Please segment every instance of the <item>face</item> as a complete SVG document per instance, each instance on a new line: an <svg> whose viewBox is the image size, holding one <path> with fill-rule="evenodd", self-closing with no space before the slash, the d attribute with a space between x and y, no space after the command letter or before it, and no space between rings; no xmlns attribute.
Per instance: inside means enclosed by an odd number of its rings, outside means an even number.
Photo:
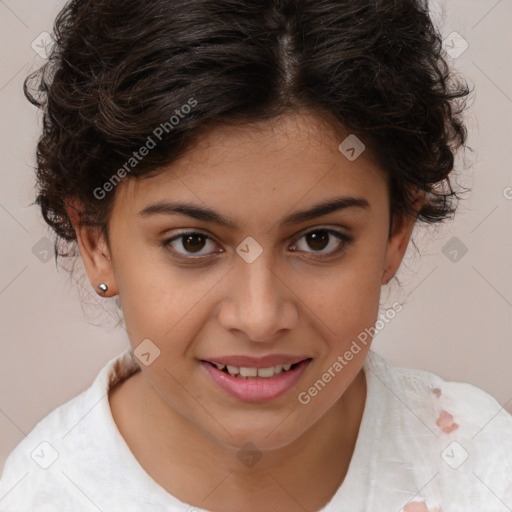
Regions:
<svg viewBox="0 0 512 512"><path fill-rule="evenodd" d="M396 272L408 243L414 221L396 221L389 239L389 200L386 177L365 152L352 162L337 149L343 139L315 116L282 117L279 122L217 129L207 134L186 155L150 179L127 179L117 186L109 227L109 246L80 230L79 245L92 285L105 281L114 295L118 292L132 348L142 358L141 371L152 389L167 407L225 446L240 447L248 442L269 449L290 444L330 410L360 371L371 342L359 343L359 351L339 369L340 360L363 331L376 323L381 288ZM231 366L251 368L277 366L281 356L302 363L269 379L232 377L205 361L225 362L231 356L263 357L276 355L279 359L253 362L230 360ZM169 203L186 205L205 212L191 216L184 210L177 214ZM338 208L306 215L297 215L338 200ZM308 391L326 373L332 376L317 393Z"/></svg>

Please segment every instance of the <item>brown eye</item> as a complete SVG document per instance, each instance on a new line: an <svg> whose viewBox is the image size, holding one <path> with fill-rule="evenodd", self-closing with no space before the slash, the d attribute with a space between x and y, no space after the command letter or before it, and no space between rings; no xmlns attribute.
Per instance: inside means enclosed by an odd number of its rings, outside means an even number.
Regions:
<svg viewBox="0 0 512 512"><path fill-rule="evenodd" d="M182 244L185 249L194 253L200 250L204 246L205 238L207 238L200 234L193 234L182 237Z"/></svg>
<svg viewBox="0 0 512 512"><path fill-rule="evenodd" d="M327 246L329 241L330 235L324 231L315 231L307 234L306 236L306 240L309 246L316 251L319 251L323 249Z"/></svg>
<svg viewBox="0 0 512 512"><path fill-rule="evenodd" d="M345 250L346 246L350 245L353 241L352 237L344 233L331 229L316 229L308 231L298 238L297 241L305 240L305 248L301 248L299 244L295 244L292 249L292 251L300 250L312 254L318 253L317 257L322 258L332 256ZM320 252L330 246L333 248L330 251ZM314 250L309 252L307 248Z"/></svg>
<svg viewBox="0 0 512 512"><path fill-rule="evenodd" d="M178 258L193 259L200 259L208 256L218 251L201 252L208 244L209 241L214 248L215 244L211 238L204 233L196 232L184 232L164 241L162 246L170 249Z"/></svg>
<svg viewBox="0 0 512 512"><path fill-rule="evenodd" d="M331 229L315 229L305 233L297 239L295 244L291 248L292 252L298 251L313 254L315 258L320 259L331 257L343 252L353 241L352 237L342 232ZM183 232L162 242L162 246L169 249L174 257L185 260L202 260L216 253L223 252L222 249L215 250L216 245L211 237L201 232ZM306 247L301 248L299 242L304 239ZM211 250L207 251L208 242L212 245ZM325 251L330 246L331 250Z"/></svg>

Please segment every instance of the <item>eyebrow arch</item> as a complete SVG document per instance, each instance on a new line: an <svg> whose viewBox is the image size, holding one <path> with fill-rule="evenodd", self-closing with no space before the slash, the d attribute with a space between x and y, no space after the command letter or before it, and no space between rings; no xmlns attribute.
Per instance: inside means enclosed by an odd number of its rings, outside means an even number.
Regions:
<svg viewBox="0 0 512 512"><path fill-rule="evenodd" d="M236 224L211 208L198 206L193 204L178 202L157 201L157 202L150 204L138 213L138 216L145 217L162 214L170 215L179 214L191 217L200 220L214 223L228 228L234 231L238 226ZM338 211L349 208L356 208L364 210L371 210L369 202L363 197L345 197L347 196L330 199L322 202L310 208L298 211L288 215L281 221L281 226L288 226L296 224Z"/></svg>

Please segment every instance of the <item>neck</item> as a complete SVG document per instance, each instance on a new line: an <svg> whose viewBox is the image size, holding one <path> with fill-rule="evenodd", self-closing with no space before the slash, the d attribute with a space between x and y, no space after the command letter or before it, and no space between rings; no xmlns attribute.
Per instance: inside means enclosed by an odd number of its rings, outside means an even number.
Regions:
<svg viewBox="0 0 512 512"><path fill-rule="evenodd" d="M271 502L275 507L277 494L281 496L284 510L292 510L288 507L295 501L307 509L318 509L325 505L332 497L345 478L356 442L366 399L366 379L362 368L340 399L311 427L290 443L276 449L262 451L259 459L253 466L241 464L238 456L240 447L229 447L220 443L165 403L148 380L141 376L142 429L149 434L140 447L140 458L136 456L149 474L166 490L183 501L204 508L229 512L243 506L244 510L260 510Z"/></svg>

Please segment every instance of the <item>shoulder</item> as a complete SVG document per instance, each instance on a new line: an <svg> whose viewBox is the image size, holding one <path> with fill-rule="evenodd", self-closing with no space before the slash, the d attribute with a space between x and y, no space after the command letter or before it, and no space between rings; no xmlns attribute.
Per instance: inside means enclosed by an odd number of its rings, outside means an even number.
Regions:
<svg viewBox="0 0 512 512"><path fill-rule="evenodd" d="M364 366L368 381L373 390L373 407L380 408L380 423L378 457L388 468L395 467L414 480L414 485L430 481L428 492L442 500L443 510L464 510L464 506L487 506L487 510L505 510L503 503L512 504L512 415L489 393L469 383L446 380L431 372L417 369L397 367L375 352L370 351Z"/></svg>
<svg viewBox="0 0 512 512"><path fill-rule="evenodd" d="M431 420L435 417L435 424L438 428L439 432L450 433L461 429L467 433L471 432L475 434L481 429L502 430L505 435L512 436L512 415L491 395L482 389L470 383L446 380L434 373L424 370L394 366L383 357L371 350L365 367L371 378L378 380L380 384L404 406L408 404L413 407L418 414L426 420Z"/></svg>
<svg viewBox="0 0 512 512"><path fill-rule="evenodd" d="M128 350L109 361L99 373L89 388L46 415L15 448L9 455L5 463L0 481L0 512L12 512L22 510L40 511L89 510L91 505L80 490L80 486L75 477L79 471L81 481L88 472L97 477L101 458L102 444L109 441L109 417L108 390L135 370L134 362L130 360L130 354ZM83 502L84 509L78 505Z"/></svg>
<svg viewBox="0 0 512 512"><path fill-rule="evenodd" d="M58 507L68 505L72 508L72 503L67 503L67 486L64 481L66 474L61 472L67 436L70 440L76 436L69 436L74 426L79 424L80 417L84 415L91 395L92 390L88 389L52 411L42 419L14 449L9 455L5 463L0 481L0 512L9 512L21 509L53 511L52 504ZM57 498L58 502L54 503Z"/></svg>

